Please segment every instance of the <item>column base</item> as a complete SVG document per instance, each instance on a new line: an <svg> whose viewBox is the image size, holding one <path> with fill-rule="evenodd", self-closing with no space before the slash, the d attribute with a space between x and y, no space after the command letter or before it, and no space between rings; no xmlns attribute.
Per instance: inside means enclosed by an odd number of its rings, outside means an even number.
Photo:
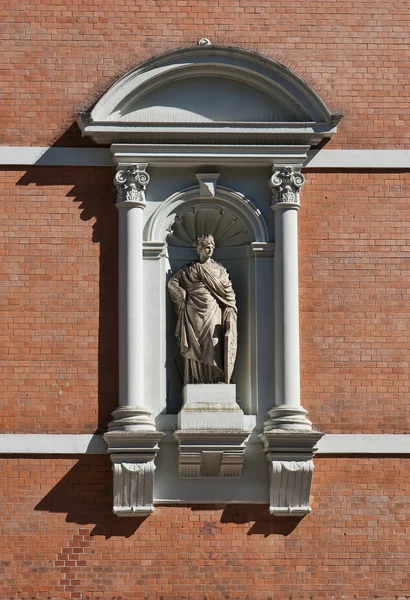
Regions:
<svg viewBox="0 0 410 600"><path fill-rule="evenodd" d="M264 424L264 431L277 430L308 431L312 431L312 422L307 419L307 411L299 405L291 406L293 405L279 405L272 408L268 413L269 417Z"/></svg>
<svg viewBox="0 0 410 600"><path fill-rule="evenodd" d="M115 409L111 415L115 418L108 425L108 431L132 431L136 432L141 431L156 431L155 423L151 413L149 410L142 406L122 406Z"/></svg>
<svg viewBox="0 0 410 600"><path fill-rule="evenodd" d="M323 433L316 431L287 431L282 429L272 430L266 430L260 435L269 464L270 482L270 513L277 516L302 516L311 512L310 501L310 494L313 471L313 457L317 449L316 445Z"/></svg>

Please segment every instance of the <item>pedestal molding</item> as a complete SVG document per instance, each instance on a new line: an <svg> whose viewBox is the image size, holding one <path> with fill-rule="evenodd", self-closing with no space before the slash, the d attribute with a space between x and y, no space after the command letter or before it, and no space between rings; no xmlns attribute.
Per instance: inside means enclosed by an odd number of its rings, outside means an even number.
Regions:
<svg viewBox="0 0 410 600"><path fill-rule="evenodd" d="M243 430L222 430L218 431L214 429L198 431L200 430L179 430L174 433L174 439L178 442L179 460L179 477L241 477L243 464L246 446L250 433Z"/></svg>
<svg viewBox="0 0 410 600"><path fill-rule="evenodd" d="M174 438L178 442L179 460L179 477L239 477L242 472L246 443L251 432L245 430L244 414L236 401L236 386L232 384L187 384L183 390L183 405L178 417L178 429L174 434Z"/></svg>

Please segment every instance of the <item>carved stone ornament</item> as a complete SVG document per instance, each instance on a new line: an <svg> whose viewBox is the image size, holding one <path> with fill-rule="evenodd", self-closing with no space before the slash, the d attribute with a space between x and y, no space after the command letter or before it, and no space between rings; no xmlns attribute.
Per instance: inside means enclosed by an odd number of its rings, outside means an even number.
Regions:
<svg viewBox="0 0 410 600"><path fill-rule="evenodd" d="M300 207L300 189L305 182L305 178L301 173L293 171L292 167L286 166L274 173L271 178L269 184L272 191L272 205L274 206L280 204L291 204Z"/></svg>
<svg viewBox="0 0 410 600"><path fill-rule="evenodd" d="M212 42L207 38L201 38L197 43L198 46L211 46L212 44Z"/></svg>
<svg viewBox="0 0 410 600"><path fill-rule="evenodd" d="M198 180L200 191L200 198L211 198L215 197L216 189L216 184L219 177L219 173L197 173L196 176Z"/></svg>
<svg viewBox="0 0 410 600"><path fill-rule="evenodd" d="M136 516L145 517L154 511L153 498L155 465L154 461L158 452L158 444L163 435L160 431L135 431L119 430L106 432L104 436L113 466L113 512L119 517Z"/></svg>
<svg viewBox="0 0 410 600"><path fill-rule="evenodd" d="M209 430L180 430L174 432L174 437L177 441L179 446L179 476L184 478L199 477L241 477L246 445L250 433L243 430L227 430L223 431Z"/></svg>
<svg viewBox="0 0 410 600"><path fill-rule="evenodd" d="M270 513L277 516L302 516L311 512L310 501L310 495L313 471L313 457L317 449L316 445L323 433L316 431L302 431L266 430L260 436L264 444L266 456L269 462L270 486Z"/></svg>
<svg viewBox="0 0 410 600"><path fill-rule="evenodd" d="M135 456L133 462L126 462L119 457L112 455L114 477L113 482L114 487L113 492L113 512L119 516L146 516L154 511L153 500L153 490L155 465L153 460L145 462L135 462Z"/></svg>
<svg viewBox="0 0 410 600"><path fill-rule="evenodd" d="M114 184L116 185L118 193L117 198L117 204L125 202L127 203L131 203L145 207L145 193L146 187L150 180L150 176L146 173L147 163L139 163L131 166L126 169L118 170L114 178Z"/></svg>

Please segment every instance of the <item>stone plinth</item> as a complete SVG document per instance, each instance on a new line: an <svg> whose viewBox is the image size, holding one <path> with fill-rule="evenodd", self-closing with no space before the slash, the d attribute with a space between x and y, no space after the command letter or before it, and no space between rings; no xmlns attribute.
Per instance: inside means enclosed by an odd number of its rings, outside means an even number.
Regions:
<svg viewBox="0 0 410 600"><path fill-rule="evenodd" d="M242 472L246 443L250 433L245 430L244 419L244 414L236 401L236 386L232 384L224 384L187 384L183 390L183 406L178 416L178 430L173 434L179 445L179 476L184 477L239 477Z"/></svg>
<svg viewBox="0 0 410 600"><path fill-rule="evenodd" d="M178 416L178 427L183 430L244 430L244 413L240 408L236 401L236 385L232 384L222 384L189 384L184 387L182 392L183 406Z"/></svg>

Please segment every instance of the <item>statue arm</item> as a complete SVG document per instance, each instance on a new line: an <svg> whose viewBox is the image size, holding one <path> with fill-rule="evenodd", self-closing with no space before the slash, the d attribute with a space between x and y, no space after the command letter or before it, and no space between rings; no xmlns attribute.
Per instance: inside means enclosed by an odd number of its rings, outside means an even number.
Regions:
<svg viewBox="0 0 410 600"><path fill-rule="evenodd" d="M174 302L177 314L181 311L185 304L186 296L186 290L181 286L180 281L180 271L173 276L171 278L168 283L168 288L171 298Z"/></svg>

